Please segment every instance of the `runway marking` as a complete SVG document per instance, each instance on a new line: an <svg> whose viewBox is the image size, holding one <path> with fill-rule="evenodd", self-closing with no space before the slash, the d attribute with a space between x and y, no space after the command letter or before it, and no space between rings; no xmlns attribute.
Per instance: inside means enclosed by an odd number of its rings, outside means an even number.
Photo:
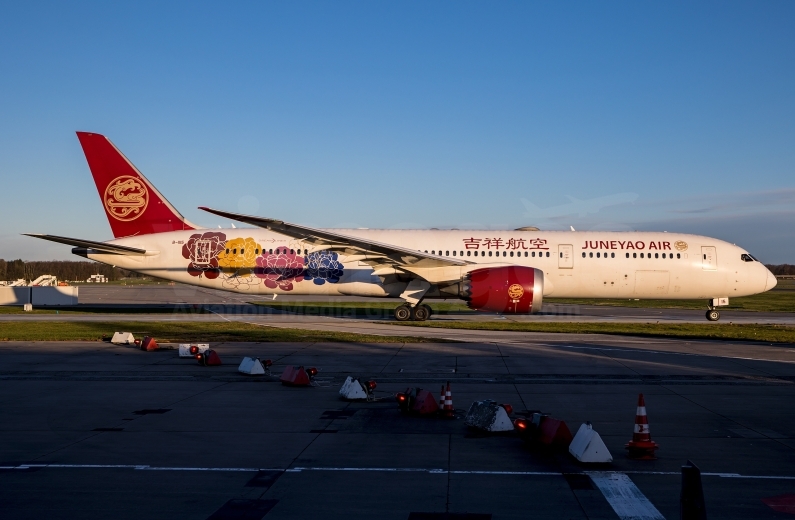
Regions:
<svg viewBox="0 0 795 520"><path fill-rule="evenodd" d="M89 464L29 463L25 464L0 466L0 470L19 470L52 468L59 469L127 469L143 471L222 472L245 472L276 471L292 473L298 473L306 471L368 472L401 473L418 473L464 475L540 476L562 476L563 472L535 471L503 471L481 470L448 470L440 468L340 467L311 467L273 468L243 467L197 467L175 466L154 466L139 464ZM738 473L712 472L701 472L702 476L725 478L750 479L795 480L795 476L785 475L745 475ZM627 471L614 473L622 475L632 474L643 475L680 476L681 471ZM602 473L609 474L615 472L586 472L589 476Z"/></svg>
<svg viewBox="0 0 795 520"><path fill-rule="evenodd" d="M754 361L763 361L779 363L795 364L795 361L778 360L774 359L741 357L737 356L727 356L703 354L694 353L672 352L653 350L626 348L587 347L583 346L556 345L540 344L539 345L552 348L573 349L608 351L631 352L651 354L672 355L696 357L703 357L729 359L749 360Z"/></svg>
<svg viewBox="0 0 795 520"><path fill-rule="evenodd" d="M623 520L666 520L662 515L637 487L631 479L625 473L615 472L587 472L591 479L604 496L618 516Z"/></svg>

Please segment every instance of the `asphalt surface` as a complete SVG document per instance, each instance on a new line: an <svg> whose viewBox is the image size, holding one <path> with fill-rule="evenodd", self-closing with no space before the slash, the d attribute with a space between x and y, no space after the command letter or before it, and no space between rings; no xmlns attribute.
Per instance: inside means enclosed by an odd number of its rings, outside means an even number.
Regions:
<svg viewBox="0 0 795 520"><path fill-rule="evenodd" d="M681 467L688 459L700 466L708 518L792 518L765 504L776 500L795 511L795 345L638 338L601 335L539 334L398 327L380 320L251 313L254 308L219 293L164 286L90 288L94 305L127 305L160 310L162 314L129 314L133 320L189 319L243 321L278 326L454 339L455 343L362 344L335 343L213 343L225 365L201 368L193 359L179 359L173 344L155 353L98 342L0 342L0 509L2 518L115 518L276 519L281 518L476 519L551 518L574 519L679 518ZM565 452L527 443L512 434L487 435L467 429L462 418L473 401L487 398L513 405L515 418L538 409L564 421L573 432L590 420L612 454L613 463L594 466L579 464ZM405 417L398 411L393 395L409 387L423 387L436 394L450 380L457 419ZM629 460L624 446L632 437L638 393L645 396L652 439L660 444L656 461ZM337 391L348 374L377 381L376 402L345 402ZM320 371L314 388L282 387L277 376L289 365L316 366ZM274 360L273 376L243 376L236 369L244 355ZM99 319L102 315L78 314L0 315L1 319ZM193 314L194 305L208 305L217 312ZM642 314L644 309L607 309Z"/></svg>
<svg viewBox="0 0 795 520"><path fill-rule="evenodd" d="M688 458L700 467L709 518L786 518L761 500L793 493L795 486L795 346L770 346L725 342L659 340L560 335L471 339L470 343L374 344L294 344L234 343L213 345L226 364L203 368L191 359L179 359L175 350L150 352L98 342L0 343L0 502L3 518L348 518L361 515L370 518L632 518L619 515L599 486L596 471L608 471L614 481L623 478L639 491L627 501L653 518L679 518L680 467ZM487 398L512 405L517 412L541 410L563 420L575 431L583 421L591 421L615 459L612 464L595 467L581 466L566 454L529 445L513 435L486 436L468 431L461 417L472 401ZM413 385L437 392L449 379L458 416L456 420L404 417L398 411L392 394ZM280 385L276 376L247 377L235 371L243 355L272 359L276 375L288 365L316 366L320 371L316 388L291 388ZM660 446L656 461L628 460L624 447L633 432L637 397L644 393L652 437ZM340 401L337 390L348 374L377 380L376 403ZM420 516L415 513L479 514L492 516ZM234 514L233 507L248 508L247 516Z"/></svg>

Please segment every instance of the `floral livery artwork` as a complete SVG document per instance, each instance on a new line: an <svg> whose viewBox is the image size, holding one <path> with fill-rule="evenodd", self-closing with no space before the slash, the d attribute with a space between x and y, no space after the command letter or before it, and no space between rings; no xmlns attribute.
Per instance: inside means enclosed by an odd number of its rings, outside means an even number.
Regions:
<svg viewBox="0 0 795 520"><path fill-rule="evenodd" d="M214 232L192 234L182 248L182 256L190 261L186 270L191 276L202 277L212 280L220 277L223 287L238 290L248 290L261 279L267 288L288 291L295 290L295 284L304 280L311 281L316 285L339 282L343 274L344 267L336 252L324 251L310 253L305 257L296 254L293 249L280 248L267 252L252 237L227 239L224 233Z"/></svg>
<svg viewBox="0 0 795 520"><path fill-rule="evenodd" d="M310 280L317 285L322 285L327 281L330 283L337 283L342 278L344 266L339 260L337 252L325 251L319 251L307 255L306 260L306 269L304 273L304 279L308 281Z"/></svg>
<svg viewBox="0 0 795 520"><path fill-rule="evenodd" d="M255 276L264 280L265 286L272 289L280 289L285 291L289 291L293 290L293 282L301 282L304 278L304 258L296 254L289 252L286 248L282 249L277 248L275 254L263 254L256 259Z"/></svg>
<svg viewBox="0 0 795 520"><path fill-rule="evenodd" d="M218 256L224 251L226 240L226 234L218 232L208 232L200 234L192 234L182 248L182 256L190 261L187 270L190 275L196 277L204 276L209 279L216 279L221 272L219 267Z"/></svg>

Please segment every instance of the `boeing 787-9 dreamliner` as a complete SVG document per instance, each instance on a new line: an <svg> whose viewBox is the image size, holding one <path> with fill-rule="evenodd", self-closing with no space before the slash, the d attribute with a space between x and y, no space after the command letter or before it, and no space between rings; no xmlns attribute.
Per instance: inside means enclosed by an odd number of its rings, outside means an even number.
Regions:
<svg viewBox="0 0 795 520"><path fill-rule="evenodd" d="M187 221L123 154L102 134L77 132L115 239L104 242L30 233L34 237L70 245L74 254L113 266L177 282L250 295L302 295L398 297L404 302L394 310L395 320L427 320L432 309L423 303L426 298L462 298L471 309L507 314L531 314L541 311L543 297L653 299L700 299L706 302L708 320L715 321L720 317L717 307L728 304L729 298L752 295L773 289L777 279L767 268L741 247L706 236L661 232L603 232L545 231L532 228L499 231L459 230L316 229L275 219L234 213L202 207L206 212L251 225L256 228L206 229Z"/></svg>

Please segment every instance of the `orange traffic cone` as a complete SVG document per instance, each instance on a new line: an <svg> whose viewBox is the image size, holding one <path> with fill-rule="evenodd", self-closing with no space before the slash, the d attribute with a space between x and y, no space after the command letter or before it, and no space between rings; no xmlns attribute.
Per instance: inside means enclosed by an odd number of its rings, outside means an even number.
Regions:
<svg viewBox="0 0 795 520"><path fill-rule="evenodd" d="M628 451L628 457L641 460L655 460L656 458L654 451L658 449L658 444L651 440L643 393L639 394L634 431L632 439L625 447Z"/></svg>
<svg viewBox="0 0 795 520"><path fill-rule="evenodd" d="M448 380L446 389L444 393L444 398L443 405L440 411L441 417L451 419L455 418L455 414L453 406L452 396L450 383Z"/></svg>

